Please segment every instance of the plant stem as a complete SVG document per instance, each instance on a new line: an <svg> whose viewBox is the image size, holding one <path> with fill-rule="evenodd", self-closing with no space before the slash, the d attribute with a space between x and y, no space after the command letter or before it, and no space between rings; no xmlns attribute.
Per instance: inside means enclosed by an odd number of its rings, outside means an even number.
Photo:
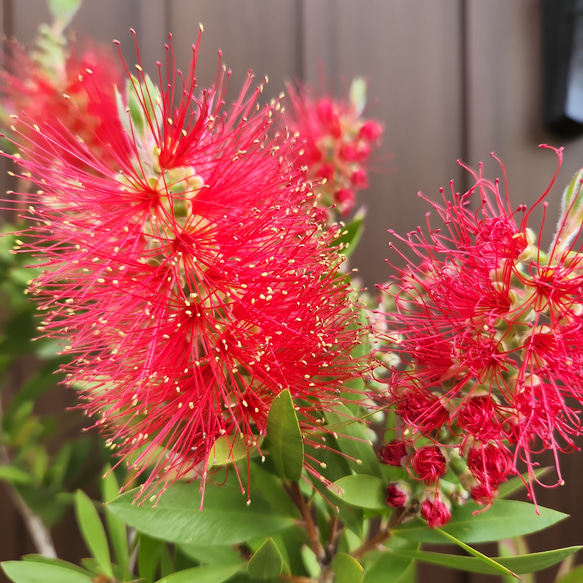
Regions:
<svg viewBox="0 0 583 583"><path fill-rule="evenodd" d="M301 513L306 532L308 536L310 547L321 566L325 565L327 557L326 552L320 540L317 528L313 519L310 508L301 492L298 481L289 483L289 491L292 498Z"/></svg>

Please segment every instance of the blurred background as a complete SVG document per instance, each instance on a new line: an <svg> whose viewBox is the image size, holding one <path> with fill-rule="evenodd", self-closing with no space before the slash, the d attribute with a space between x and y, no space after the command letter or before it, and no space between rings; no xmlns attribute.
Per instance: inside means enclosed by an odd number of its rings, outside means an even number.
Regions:
<svg viewBox="0 0 583 583"><path fill-rule="evenodd" d="M556 155L538 148L542 142L565 147L565 158L557 186L550 195L543 241L550 241L554 229L561 191L575 171L583 165L583 139L562 140L544 130L542 107L541 9L537 0L273 0L86 0L71 27L79 40L89 37L105 45L117 38L131 70L137 58L129 27L136 29L143 67L154 75L156 59L164 59L164 46L171 31L177 65L187 70L200 22L205 27L196 74L202 86L215 80L218 48L223 51L223 62L234 71L230 83L233 96L250 68L260 81L268 74L265 100L280 94L287 80L302 79L321 88L322 71L327 89L339 97L356 75L368 79L367 116L382 120L385 127L383 145L373 159L369 190L359 193L359 203L368 208L365 234L352 260L368 288L390 276L387 228L404 234L425 222L426 203L417 196L418 190L433 198L453 179L456 190L463 190L471 184L467 173L455 163L458 158L472 166L484 159L489 177L500 175L500 168L488 155L493 151L505 163L512 205L532 203L545 190L557 166ZM565 487L537 490L538 503L569 514L573 517L530 541L532 551L583 543L582 454L562 457ZM5 35L26 44L33 40L39 24L51 20L44 0L3 0L0 25ZM0 560L15 558L33 550L20 517L7 496L0 496ZM61 557L72 561L84 552L68 521L55 530L55 542ZM430 567L420 579L448 583L476 583L495 579ZM25 360L5 373L3 400L9 400L25 379L30 367ZM72 404L72 396L53 391L42 406L52 410ZM552 573L537 576L537 581L552 581ZM2 161L0 180L5 181L6 161ZM531 224L537 227L543 216L538 213Z"/></svg>

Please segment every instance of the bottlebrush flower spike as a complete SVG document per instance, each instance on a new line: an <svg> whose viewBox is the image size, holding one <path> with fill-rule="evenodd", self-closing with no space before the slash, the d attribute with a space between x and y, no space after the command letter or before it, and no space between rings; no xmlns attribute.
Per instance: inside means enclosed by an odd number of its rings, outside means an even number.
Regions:
<svg viewBox="0 0 583 583"><path fill-rule="evenodd" d="M12 116L29 115L36 120L58 119L72 139L84 141L95 155L102 158L110 152L111 133L118 133L118 128L112 129L114 124L118 124L115 88L121 81L122 75L114 54L105 48L89 45L82 51L75 46L68 46L64 38L54 38L49 30L39 36L36 47L28 53L14 42L9 45L10 53L7 57L7 68L0 71L0 122L6 131L13 125ZM39 136L30 136L35 130L33 124L28 128L21 124L19 141L29 138L27 146L46 150L48 144L39 144ZM88 77L92 86L90 92L86 89Z"/></svg>
<svg viewBox="0 0 583 583"><path fill-rule="evenodd" d="M307 179L317 182L316 190L321 195L320 204L325 208L335 205L341 215L348 215L354 207L356 191L368 187L366 164L371 153L378 144L383 130L382 124L376 120L367 120L361 117L366 99L366 82L362 79L355 79L350 87L350 99L336 100L327 95L317 95L314 89L306 85L295 89L291 84L287 87L291 108L285 115L286 122L304 143L297 165L302 168Z"/></svg>
<svg viewBox="0 0 583 583"><path fill-rule="evenodd" d="M407 266L397 270L399 276L384 290L392 296L397 311L387 315L390 335L399 337L396 349L404 365L394 369L389 384L390 399L403 423L400 429L408 443L430 439L436 447L460 457L450 468L460 476L469 471L473 477L466 486L476 501L490 504L500 484L524 463L533 482L534 456L547 449L555 454L558 475L557 482L562 482L557 453L575 449L573 437L581 434L582 426L578 414L583 401L582 363L583 249L575 242L581 231L581 189L580 172L566 191L558 232L547 253L537 245L539 239L527 224L532 211L521 205L513 211L497 180L492 182L482 176L481 166L472 188L462 195L452 190L449 198L442 192L443 204L431 203L446 227L440 230L428 222L428 235L419 229L405 238L396 236L415 254L415 261L402 254ZM534 206L542 204L556 176ZM427 500L425 514L433 508ZM560 166L562 151L556 150Z"/></svg>
<svg viewBox="0 0 583 583"><path fill-rule="evenodd" d="M28 218L34 222L26 248L45 257L44 272L30 287L45 312L42 331L67 343L64 351L76 358L66 369L69 385L81 386L86 412L99 418L96 423L110 438L110 445L140 473L151 467L142 496L157 482L164 487L181 477L207 477L209 455L218 439L241 440L249 451L266 431L267 414L274 397L287 387L298 402L300 423L308 441L323 412L342 399L343 382L363 374L364 367L349 356L360 338L344 278L339 273L341 258L329 244L335 235L317 222L313 193L289 161L299 145L285 133L270 134L279 103L259 109L256 102L262 86L249 95L250 76L232 107L224 108L224 90L229 74L220 65L215 85L197 92L195 70L199 52L200 34L187 76L175 69L172 44L166 45L167 67L158 64L160 89L154 85L137 62L135 75L129 75L127 103L120 99L123 124L111 120L116 143L130 143L129 151L112 145L111 156L101 157L89 144L70 139L61 122L22 120L16 128L34 143L14 159L42 190L24 197L29 206ZM89 99L95 86L83 80Z"/></svg>

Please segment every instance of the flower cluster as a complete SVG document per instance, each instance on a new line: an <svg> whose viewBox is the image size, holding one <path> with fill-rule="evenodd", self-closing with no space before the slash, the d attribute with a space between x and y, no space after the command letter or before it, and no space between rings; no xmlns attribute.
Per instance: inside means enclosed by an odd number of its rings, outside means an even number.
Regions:
<svg viewBox="0 0 583 583"><path fill-rule="evenodd" d="M291 391L305 435L321 421L321 414L344 397L343 383L363 374L363 367L350 356L359 338L346 281L340 274L341 257L330 243L337 234L320 224L312 190L290 161L299 146L286 132L273 132L279 104L257 107L261 86L250 92L251 76L231 108L224 108L224 88L229 74L220 63L215 85L198 91L195 72L200 40L199 34L188 76L175 70L171 42L167 47L167 67L158 64L159 88L147 77L139 61L120 102L119 115L99 117L108 132L90 131L99 145L97 149L58 117L34 118L32 111L16 123L16 133L25 139L15 160L40 190L23 196L28 207L27 218L33 222L21 249L42 254L44 273L29 286L44 312L41 331L64 342L64 352L75 358L67 368L68 384L81 389L87 414L98 417L96 424L109 436L109 444L140 473L150 469L143 492L158 482L165 486L181 476L206 478L214 446L222 438L230 449L238 439L249 450L260 445L272 401L284 388ZM96 65L79 79L79 90L90 104L96 98L94 77L100 74ZM87 118L77 110L79 124Z"/></svg>
<svg viewBox="0 0 583 583"><path fill-rule="evenodd" d="M445 225L444 230L429 226L428 237L420 229L399 240L407 244L417 260L405 259L407 266L399 270L399 278L384 290L391 295L397 310L387 317L402 365L393 370L389 383L389 398L399 416L401 441L386 445L380 453L382 461L404 466L415 487L408 503L419 504L430 525L440 525L448 520L448 511L436 509L436 502L452 496L449 480L459 481L462 497L470 497L479 504L491 504L501 483L525 465L531 483L534 477L535 455L548 449L557 454L574 448L573 437L582 433L577 411L583 402L582 362L583 331L583 254L576 241L581 228L580 176L576 177L566 192L558 231L548 252L543 251L534 232L526 225L532 210L522 206L512 210L498 183L483 178L481 168L471 189L463 194L453 193L441 205L431 203ZM386 501L394 506L397 498L393 492ZM536 202L541 205L549 189ZM557 460L558 482L562 479ZM460 498L460 488L453 497Z"/></svg>
<svg viewBox="0 0 583 583"><path fill-rule="evenodd" d="M348 215L355 206L355 193L359 190L368 187L367 162L372 151L379 142L383 129L381 123L376 120L368 120L361 117L365 102L366 82L361 79L354 79L350 91L350 99L336 100L327 95L317 95L313 89L307 86L301 86L297 90L291 86L287 87L291 108L285 119L291 130L297 133L303 143L301 154L297 161L297 166L303 169L306 178L316 182L316 188L321 197L321 204L324 208L334 204L342 216Z"/></svg>
<svg viewBox="0 0 583 583"><path fill-rule="evenodd" d="M117 115L116 90L122 79L121 71L112 52L103 47L89 45L81 51L75 46L69 46L63 38L55 38L52 29L41 30L34 50L28 52L15 43L10 44L11 54L7 57L8 69L0 70L0 120L6 129L12 125L12 116L28 117L30 122L28 127L20 125L18 141L26 143L28 147L43 150L51 147L46 143L41 142L38 135L34 136L34 120L58 119L68 135L84 142L98 158L107 157L109 150L104 146L120 128L114 126L120 123ZM91 84L91 91L86 88L88 77Z"/></svg>

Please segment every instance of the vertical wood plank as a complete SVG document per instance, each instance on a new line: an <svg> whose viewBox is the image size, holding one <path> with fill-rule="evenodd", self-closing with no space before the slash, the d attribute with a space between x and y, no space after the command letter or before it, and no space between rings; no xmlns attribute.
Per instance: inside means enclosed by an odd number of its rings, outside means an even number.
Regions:
<svg viewBox="0 0 583 583"><path fill-rule="evenodd" d="M264 91L263 99L267 100L277 96L284 89L284 80L295 76L300 72L301 60L298 36L300 13L297 1L275 0L268 2L261 0L247 0L243 2L236 0L170 0L170 27L173 33L175 53L180 66L186 69L191 57L190 45L196 40L199 22L205 26L201 47L201 55L196 68L200 86L204 86L214 81L217 71L217 50L222 49L224 62L233 72L230 84L230 96L237 94L250 68L260 83L266 74L270 80Z"/></svg>

